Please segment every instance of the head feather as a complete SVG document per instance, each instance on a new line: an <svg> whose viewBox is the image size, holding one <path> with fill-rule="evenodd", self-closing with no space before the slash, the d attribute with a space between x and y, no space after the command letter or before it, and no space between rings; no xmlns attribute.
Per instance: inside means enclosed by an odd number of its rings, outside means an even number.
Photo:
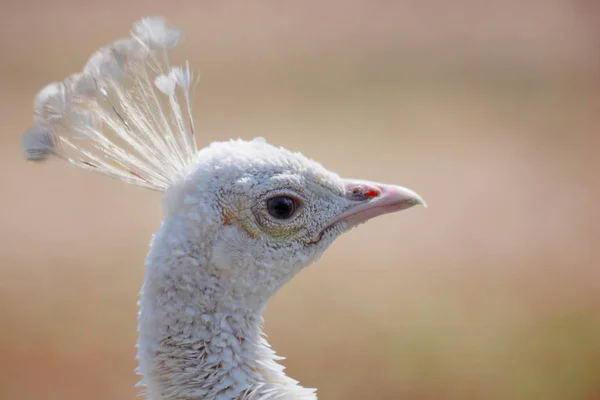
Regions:
<svg viewBox="0 0 600 400"><path fill-rule="evenodd" d="M195 81L187 63L182 67L169 65L168 50L178 45L182 36L180 29L170 26L163 17L147 17L134 24L130 38L120 39L93 53L82 71L74 74L62 81L47 85L36 96L34 102L34 125L21 139L28 160L42 161L52 154L73 164L128 183L163 192L181 171L189 165L197 151L192 114L192 92Z"/></svg>

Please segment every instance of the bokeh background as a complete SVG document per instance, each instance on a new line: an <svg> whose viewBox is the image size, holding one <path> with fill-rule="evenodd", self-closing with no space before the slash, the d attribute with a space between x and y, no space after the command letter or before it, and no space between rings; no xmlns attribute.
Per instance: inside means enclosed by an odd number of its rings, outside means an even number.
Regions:
<svg viewBox="0 0 600 400"><path fill-rule="evenodd" d="M593 0L459 0L265 1L261 2L155 1L1 0L0 5L0 193L0 399L134 399L135 387L136 298L142 280L148 243L161 218L160 196L54 162L42 166L25 163L19 144L20 135L31 123L31 100L40 87L81 69L92 50L127 33L132 22L141 16L161 14L185 30L185 43L173 56L199 67L202 78L195 105L200 144L236 137L264 136L270 142L304 152L342 175L402 184L420 192L431 206L377 219L339 239L318 263L304 271L271 300L266 313L266 331L292 375L327 399L600 400L600 155L600 3Z"/></svg>

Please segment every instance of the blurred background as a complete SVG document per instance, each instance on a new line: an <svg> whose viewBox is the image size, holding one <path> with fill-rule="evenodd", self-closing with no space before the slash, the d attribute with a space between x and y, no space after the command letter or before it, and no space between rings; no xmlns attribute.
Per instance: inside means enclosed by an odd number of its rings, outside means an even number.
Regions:
<svg viewBox="0 0 600 400"><path fill-rule="evenodd" d="M144 15L163 15L185 31L184 45L173 54L177 61L189 60L202 74L195 107L200 144L237 137L265 136L272 143L300 151L342 175L402 184L421 193L430 205L379 219L341 237L317 264L305 270L272 299L266 313L266 332L294 378L318 390L321 399L381 399L600 400L600 181L600 3L590 0L495 0L305 1L301 2L133 1L1 0L0 5L0 111L3 133L0 137L0 399L133 399L135 395L136 302L149 241L161 218L160 196L52 161L42 167L24 162L18 138L31 125L33 96L44 85L80 70L93 50L128 33L131 23Z"/></svg>

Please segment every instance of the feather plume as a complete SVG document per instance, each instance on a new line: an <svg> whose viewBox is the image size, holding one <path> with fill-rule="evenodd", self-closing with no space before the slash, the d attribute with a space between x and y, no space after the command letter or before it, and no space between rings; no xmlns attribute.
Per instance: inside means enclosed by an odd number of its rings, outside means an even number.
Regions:
<svg viewBox="0 0 600 400"><path fill-rule="evenodd" d="M73 164L131 184L163 192L172 182L177 174L191 162L197 151L192 113L192 92L196 82L188 64L173 67L169 65L168 50L178 45L182 37L181 30L172 26L162 17L146 17L134 24L129 38L120 39L94 52L83 69L62 81L47 85L36 96L34 102L34 126L25 133L22 142L27 160L42 161L51 156L61 158Z"/></svg>

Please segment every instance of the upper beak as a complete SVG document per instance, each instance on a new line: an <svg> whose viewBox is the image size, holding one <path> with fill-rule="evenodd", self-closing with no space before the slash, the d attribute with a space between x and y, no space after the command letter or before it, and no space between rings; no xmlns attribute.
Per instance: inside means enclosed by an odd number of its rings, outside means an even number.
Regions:
<svg viewBox="0 0 600 400"><path fill-rule="evenodd" d="M416 205L420 205L427 207L425 202L420 195L409 189L399 186L383 184L374 182L355 180L345 180L344 184L346 192L345 196L348 201L348 205L345 211L340 214L325 227L326 229L340 222L345 222L351 227L360 224L378 216L407 209Z"/></svg>

